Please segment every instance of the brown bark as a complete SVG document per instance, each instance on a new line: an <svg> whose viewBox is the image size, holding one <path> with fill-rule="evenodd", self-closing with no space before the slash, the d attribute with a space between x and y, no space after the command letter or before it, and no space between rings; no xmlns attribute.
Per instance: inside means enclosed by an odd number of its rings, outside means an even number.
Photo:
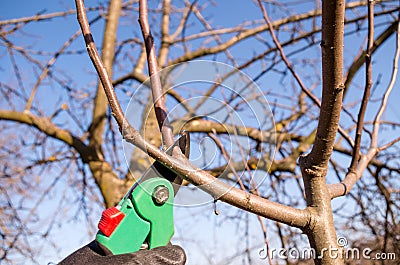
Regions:
<svg viewBox="0 0 400 265"><path fill-rule="evenodd" d="M322 55L322 68L323 88L321 105L318 126L314 145L310 153L300 158L300 163L305 189L307 205L312 217L311 223L305 231L308 236L311 245L315 250L317 254L315 261L316 264L344 264L344 260L339 256L335 258L330 257L329 253L323 250L336 249L338 254L340 249L337 243L337 238L333 218L331 203L331 197L326 185L326 176L328 167L328 163L332 153L335 139L339 126L339 122L344 86L342 82L343 78L343 48L344 26L344 18L345 4L343 0L341 1L322 1L322 39L321 43Z"/></svg>

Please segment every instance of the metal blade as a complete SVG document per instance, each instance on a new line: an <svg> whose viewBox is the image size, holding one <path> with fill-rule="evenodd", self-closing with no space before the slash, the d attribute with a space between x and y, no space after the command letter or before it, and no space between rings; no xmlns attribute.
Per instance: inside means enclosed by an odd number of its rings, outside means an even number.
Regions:
<svg viewBox="0 0 400 265"><path fill-rule="evenodd" d="M148 179L158 177L162 177L168 180L172 183L177 183L176 179L180 177L175 173L165 166L157 161L155 161L144 173L140 179L133 185L127 193L124 198L129 198L136 187L141 183ZM171 155L173 154L173 149L178 146L183 154L188 158L190 154L190 138L189 133L185 131L179 138L175 143L166 150L166 154ZM181 185L173 185L174 189L175 196Z"/></svg>

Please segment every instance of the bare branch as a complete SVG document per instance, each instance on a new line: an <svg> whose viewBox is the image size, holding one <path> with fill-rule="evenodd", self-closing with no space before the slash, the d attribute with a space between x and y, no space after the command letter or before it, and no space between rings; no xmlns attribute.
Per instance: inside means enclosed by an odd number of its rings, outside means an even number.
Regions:
<svg viewBox="0 0 400 265"><path fill-rule="evenodd" d="M384 144L378 148L379 152L387 149L395 144L400 141L400 137L397 137L397 138L393 140L388 143Z"/></svg>
<svg viewBox="0 0 400 265"><path fill-rule="evenodd" d="M323 31L321 46L322 48L322 62L323 84L323 89L322 100L319 119L316 137L314 145L310 154L301 158L300 162L306 168L312 165L315 170L316 176L325 176L327 170L320 171L327 165L332 152L335 139L339 126L339 122L344 86L342 82L343 68L343 46L344 18L333 18L333 16L327 16L330 21L322 21L327 26L327 30ZM342 1L334 4L340 6ZM312 173L311 169L308 173Z"/></svg>
<svg viewBox="0 0 400 265"><path fill-rule="evenodd" d="M146 0L139 0L139 23L141 27L146 49L148 66L151 84L151 89L153 97L154 105L159 127L163 137L164 148L168 148L168 147L173 145L174 141L173 134L173 130L169 122L167 115L168 112L166 108L165 101L165 97L161 83L159 73L157 58L155 51L154 44L154 40L149 26L148 17L148 9ZM168 33L167 29L163 28L163 35ZM166 20L165 15L164 16L163 20ZM168 4L168 2L164 4Z"/></svg>
<svg viewBox="0 0 400 265"><path fill-rule="evenodd" d="M112 75L114 59L115 57L115 50L116 36L121 9L122 1L120 0L111 0L107 12L107 18L103 38L101 59L105 70L111 78ZM108 104L106 95L102 86L102 82L98 82L96 90L92 115L92 121L89 127L89 145L95 148L100 153L102 153L103 136L106 120Z"/></svg>
<svg viewBox="0 0 400 265"><path fill-rule="evenodd" d="M373 126L373 134L371 142L371 147L376 147L377 145L378 135L380 123L381 118L386 108L388 99L391 92L395 84L397 78L398 68L400 53L400 21L397 21L396 47L396 50L395 55L393 60L393 64L390 83L389 84L383 97L381 103L379 110L374 119Z"/></svg>
<svg viewBox="0 0 400 265"><path fill-rule="evenodd" d="M208 133L208 134L215 143L223 155L230 169L235 176L236 180L239 184L241 190L246 191L246 189L241 178L234 168L231 164L230 162L231 158L221 142L216 135L214 131L213 133ZM257 215L257 218L260 224L263 234L267 249L268 249L268 246L267 231L262 218L260 215ZM260 195L256 186L254 184L254 189L252 189L252 192L258 196L260 196ZM268 251L267 253L270 264L272 264L270 254ZM251 180L253 183L253 179L251 176ZM250 187L249 185L249 189L250 191Z"/></svg>
<svg viewBox="0 0 400 265"><path fill-rule="evenodd" d="M345 82L345 95L346 93L348 88L353 80L354 77L364 63L365 61L365 51L363 51L359 56L355 58L353 62L349 68L346 75ZM371 50L371 54L375 53L382 45L387 40L388 40L391 35L396 32L398 21L395 21L389 26L374 40L372 49Z"/></svg>
<svg viewBox="0 0 400 265"><path fill-rule="evenodd" d="M299 162L304 184L307 206L315 211L315 223L311 229L307 233L311 246L318 252L327 247L338 247L336 232L333 222L333 217L330 198L326 183L326 179L328 164L332 154L336 136L339 126L339 121L342 104L344 86L342 82L343 80L343 55L344 33L345 1L340 1L322 1L322 39L321 43L322 61L322 98L320 112L315 140L311 152L306 155L300 156ZM343 258L335 259L331 259L327 257L318 257L314 258L315 264L344 264Z"/></svg>
<svg viewBox="0 0 400 265"><path fill-rule="evenodd" d="M71 44L81 33L81 31L79 30L73 34L63 45L54 55L48 62L39 77L34 86L28 99L25 107L25 111L30 111L32 104L32 103L37 92L39 86L44 79L45 79L49 72L51 67L54 65L57 59ZM91 22L91 23L100 18L100 16L98 16L95 20Z"/></svg>
<svg viewBox="0 0 400 265"><path fill-rule="evenodd" d="M108 99L108 101L112 110L112 114L118 124L121 131L128 123L121 108L116 96L111 80L107 71L102 62L94 42L86 15L83 0L76 0L77 16L78 21L81 27L82 32L86 45L89 56L98 74Z"/></svg>
<svg viewBox="0 0 400 265"><path fill-rule="evenodd" d="M57 17L61 17L77 13L75 9L72 10L69 10L60 12L56 12L47 14L38 14L34 16L28 17L19 18L0 21L0 26L14 24L23 23L27 23L33 21L38 21L45 20ZM87 8L87 11L99 10L99 7L93 7L91 8Z"/></svg>
<svg viewBox="0 0 400 265"><path fill-rule="evenodd" d="M366 82L363 97L358 115L357 125L355 139L355 144L353 148L352 160L348 171L354 171L359 159L360 155L361 140L362 132L364 124L364 118L369 99L371 87L372 87L372 52L374 37L374 1L368 1L368 39L367 48L365 56L366 70Z"/></svg>
<svg viewBox="0 0 400 265"><path fill-rule="evenodd" d="M74 148L77 152L81 154L82 159L89 158L96 159L96 153L89 153L89 150L84 142L70 132L66 130L59 128L48 119L44 117L39 117L27 112L21 112L4 110L0 110L0 120L4 120L13 121L27 125L31 125L36 128L40 131L51 137L61 141Z"/></svg>
<svg viewBox="0 0 400 265"><path fill-rule="evenodd" d="M255 28L250 29L246 29L242 31L239 31L239 33L226 41L222 44L207 48L200 48L194 51L186 53L180 57L170 62L170 65L176 64L182 62L195 59L206 55L220 53L218 52L224 51L230 47L248 38L256 35L267 30L268 30L268 25L262 25ZM312 18L321 15L321 10L319 9L317 10L298 15L292 16L279 20L272 22L273 28L278 28L288 23L296 21L300 21ZM366 1L359 1L357 2L352 2L347 4L345 8L353 8L366 5Z"/></svg>
<svg viewBox="0 0 400 265"><path fill-rule="evenodd" d="M300 77L296 72L291 64L288 60L279 41L276 36L274 31L272 22L270 20L265 8L262 3L261 0L258 0L258 2L259 6L262 11L264 19L265 20L267 25L268 25L268 29L271 34L271 36L281 56L283 61L301 88L304 93L306 93L309 98L320 108L321 104L319 100L304 84Z"/></svg>
<svg viewBox="0 0 400 265"><path fill-rule="evenodd" d="M161 29L161 45L159 51L158 61L158 65L165 65L166 63L170 45L170 41L169 40L170 36L169 34L170 20L171 4L171 0L163 0L162 16Z"/></svg>
<svg viewBox="0 0 400 265"><path fill-rule="evenodd" d="M273 40L281 56L284 63L291 73L302 90L315 104L316 106L321 107L321 103L319 99L306 87L300 77L294 69L293 67L287 58L279 41L276 36L274 31L272 22L271 22L265 9L263 5L260 0L258 0L258 2L263 14L263 16L267 24ZM339 126L338 130L339 130L340 133L346 140L350 145L353 145L353 142L347 132L345 131Z"/></svg>
<svg viewBox="0 0 400 265"><path fill-rule="evenodd" d="M272 134L272 132L265 131L261 131L255 128L242 126L238 126L226 124L222 124L209 120L194 119L189 121L185 120L177 120L173 122L174 128L181 130L186 130L190 132L202 132L206 133L214 131L219 134L233 134L236 130L239 135L246 136L256 141L263 142L267 142L271 140L271 139L276 136Z"/></svg>
<svg viewBox="0 0 400 265"><path fill-rule="evenodd" d="M332 184L328 186L331 197L334 198L345 195L350 193L351 190L357 181L361 178L363 173L367 167L371 162L378 152L384 150L397 143L400 139L399 137L382 146L377 149L377 139L379 131L380 119L383 113L386 108L387 101L392 90L397 76L398 68L398 62L400 54L400 22L397 22L396 49L395 55L393 61L393 65L391 79L390 83L382 99L380 107L376 116L374 120L372 137L370 147L366 155L362 155L357 164L353 170L348 172L344 180L340 183Z"/></svg>

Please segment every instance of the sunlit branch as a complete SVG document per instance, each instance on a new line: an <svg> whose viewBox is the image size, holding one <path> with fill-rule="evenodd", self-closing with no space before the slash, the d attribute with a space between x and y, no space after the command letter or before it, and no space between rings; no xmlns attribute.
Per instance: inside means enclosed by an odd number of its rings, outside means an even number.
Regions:
<svg viewBox="0 0 400 265"><path fill-rule="evenodd" d="M208 133L208 135L215 143L221 152L228 166L232 172L236 179L236 182L240 184L239 185L241 190L246 191L246 189L241 178L238 173L235 169L230 163L231 158L221 142L215 133L216 132L211 132L213 133ZM257 215L257 218L260 224L263 234L267 249L268 249L268 243L266 227L265 226L262 217L259 215ZM251 188L251 192L257 195L257 196L261 196L260 195L256 186L257 185L249 185L249 191ZM268 251L267 254L270 264L272 264L270 254ZM250 177L250 182L252 182L254 178Z"/></svg>
<svg viewBox="0 0 400 265"><path fill-rule="evenodd" d="M200 48L194 51L187 52L180 57L175 59L169 63L171 65L186 61L195 59L206 55L219 53L240 42L256 35L267 30L268 30L268 25L262 25L257 27L249 29L245 29L238 32L238 34L232 37L220 45L217 45L212 47ZM279 20L272 22L273 28L278 28L289 23L294 22L299 22L303 20L309 19L321 15L321 10L316 10L302 14L292 16ZM366 5L366 1L360 1L358 2L352 2L347 4L345 8L353 8Z"/></svg>
<svg viewBox="0 0 400 265"><path fill-rule="evenodd" d="M147 55L147 60L151 84L151 89L153 97L154 107L157 119L162 136L164 145L164 148L169 148L168 147L173 145L174 141L173 134L173 130L170 124L167 116L168 112L166 108L166 104L165 97L162 86L159 74L159 69L158 65L157 58L154 46L154 39L152 35L148 20L148 9L146 0L139 0L139 23L141 27ZM165 28L163 29L164 39L168 33L168 32ZM167 0L164 4L168 4ZM164 21L166 19L164 13Z"/></svg>
<svg viewBox="0 0 400 265"><path fill-rule="evenodd" d="M30 113L13 111L4 110L0 110L0 120L6 120L18 122L23 124L30 125L36 128L40 131L51 137L61 141L65 143L70 146L74 147L81 155L83 159L90 157L94 158L92 153L91 155L85 143L68 131L58 127L45 117L39 117L34 115Z"/></svg>
<svg viewBox="0 0 400 265"><path fill-rule="evenodd" d="M272 22L271 22L267 13L261 1L262 0L258 0L258 2L263 14L263 16L267 24L273 40L280 54L282 59L289 70L293 76L303 92L313 101L315 105L321 108L321 103L319 99L307 88L287 58L280 43L275 34ZM351 137L347 134L348 133L339 126L338 131L351 146L353 143Z"/></svg>
<svg viewBox="0 0 400 265"><path fill-rule="evenodd" d="M378 133L381 121L381 118L386 108L387 104L387 102L395 84L397 78L398 68L400 53L400 21L397 21L396 47L396 50L395 55L393 60L393 64L390 82L382 99L381 102L379 110L376 115L374 119L373 126L373 135L371 141L371 147L377 147Z"/></svg>
<svg viewBox="0 0 400 265"><path fill-rule="evenodd" d="M49 19L58 17L62 17L76 13L75 9L71 10L69 10L60 12L56 12L47 14L38 14L34 16L14 19L4 20L0 21L0 26L5 25L23 23L28 23L34 21L48 20ZM98 10L102 7L90 7L92 8L87 8L87 11L91 11Z"/></svg>
<svg viewBox="0 0 400 265"><path fill-rule="evenodd" d="M359 56L355 58L353 62L349 68L346 75L345 82L345 95L347 94L348 88L353 80L354 77L364 63L365 61L365 51L363 51ZM378 48L382 47L382 44L386 42L392 34L396 32L398 23L398 21L395 21L389 26L374 40L372 49L371 50L371 54L375 53L378 49Z"/></svg>
<svg viewBox="0 0 400 265"><path fill-rule="evenodd" d="M370 147L366 154L361 156L354 170L347 172L345 179L341 183L331 184L328 187L332 198L343 196L350 193L351 190L357 181L361 178L363 173L369 164L374 158L377 153L390 147L400 141L400 137L397 138L385 144L380 147L377 147L377 139L379 131L380 119L383 113L386 108L387 101L391 91L392 91L397 75L398 69L398 63L400 52L400 23L398 22L398 28L396 38L396 52L393 61L393 65L391 79L390 83L382 99L380 107L376 116L374 120L372 137Z"/></svg>
<svg viewBox="0 0 400 265"><path fill-rule="evenodd" d="M55 63L60 55L62 55L64 51L68 48L77 37L81 35L81 31L79 30L73 34L63 45L54 55L48 62L39 77L34 86L28 99L25 107L25 111L30 111L34 98L41 83L46 77L50 71L50 69ZM101 18L99 15L96 19L91 21L91 23Z"/></svg>
<svg viewBox="0 0 400 265"><path fill-rule="evenodd" d="M158 65L162 66L166 64L167 58L169 52L170 42L169 40L170 36L169 32L170 26L171 4L171 0L163 0L162 16L161 27L161 45L159 50L158 59Z"/></svg>
<svg viewBox="0 0 400 265"><path fill-rule="evenodd" d="M196 6L193 8L193 12L199 20L204 26L206 30L205 32L212 32L213 30L212 26L209 23L203 16ZM237 64L235 59L229 51L227 48L225 51L224 51L228 59L232 62L235 67L238 67L238 64ZM223 42L222 39L216 34L212 34L213 37L220 46Z"/></svg>
<svg viewBox="0 0 400 265"><path fill-rule="evenodd" d="M361 103L360 109L358 115L356 131L355 138L355 144L353 148L352 160L348 171L354 171L360 157L361 139L364 124L364 120L365 114L369 99L372 85L372 52L374 37L374 1L368 1L368 37L367 48L365 56L366 69L365 82L365 87L363 97Z"/></svg>
<svg viewBox="0 0 400 265"><path fill-rule="evenodd" d="M110 78L107 71L102 63L101 59L96 47L91 33L89 24L86 15L83 0L76 0L77 16L78 21L81 27L82 32L86 45L89 56L97 72L102 83L110 105L113 115L119 126L120 130L122 130L123 126L128 124L123 112L118 101Z"/></svg>

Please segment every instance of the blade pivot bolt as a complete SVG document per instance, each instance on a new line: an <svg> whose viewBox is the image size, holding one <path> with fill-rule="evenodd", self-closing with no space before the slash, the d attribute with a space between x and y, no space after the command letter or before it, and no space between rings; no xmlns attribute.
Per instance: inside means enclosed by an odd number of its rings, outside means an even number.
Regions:
<svg viewBox="0 0 400 265"><path fill-rule="evenodd" d="M169 198L169 191L167 187L162 185L156 186L153 192L153 200L156 204L161 205L163 205Z"/></svg>

